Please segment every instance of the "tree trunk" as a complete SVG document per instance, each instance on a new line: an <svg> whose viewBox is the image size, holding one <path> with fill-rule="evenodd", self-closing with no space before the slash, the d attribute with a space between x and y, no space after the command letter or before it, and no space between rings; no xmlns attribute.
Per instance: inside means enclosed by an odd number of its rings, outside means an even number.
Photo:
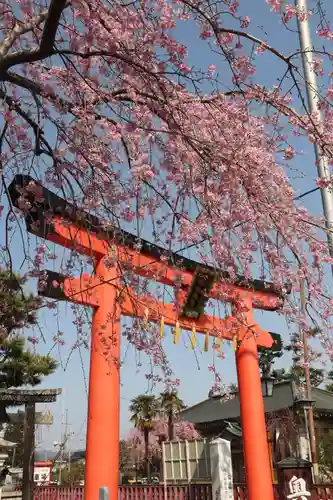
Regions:
<svg viewBox="0 0 333 500"><path fill-rule="evenodd" d="M173 416L173 411L171 408L168 413L168 435L169 441L172 441L174 438L174 433Z"/></svg>
<svg viewBox="0 0 333 500"><path fill-rule="evenodd" d="M145 455L145 470L148 483L150 483L151 479L150 469L149 450L149 430L148 428L144 428L144 435Z"/></svg>

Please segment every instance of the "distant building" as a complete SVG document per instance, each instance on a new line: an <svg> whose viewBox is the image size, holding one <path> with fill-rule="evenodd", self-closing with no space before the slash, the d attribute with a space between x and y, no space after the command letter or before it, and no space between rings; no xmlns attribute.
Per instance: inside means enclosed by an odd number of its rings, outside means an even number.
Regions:
<svg viewBox="0 0 333 500"><path fill-rule="evenodd" d="M264 398L265 411L267 430L267 437L270 450L273 478L275 474L275 463L289 456L298 456L302 458L309 458L309 445L307 435L306 421L304 417L304 410L301 403L300 393L294 381L284 381L275 384L273 396ZM231 441L235 482L244 482L244 467L242 447L242 437L240 423L240 407L238 393L234 393L232 399L227 400L222 395L214 395L210 393L210 397L203 401L182 411L181 415L184 420L192 422L203 437L209 438L222 437ZM312 388L312 398L314 402L314 413L316 435L318 439L333 429L333 393L317 388Z"/></svg>
<svg viewBox="0 0 333 500"><path fill-rule="evenodd" d="M86 452L85 450L78 450L71 453L71 462L79 462L85 464Z"/></svg>

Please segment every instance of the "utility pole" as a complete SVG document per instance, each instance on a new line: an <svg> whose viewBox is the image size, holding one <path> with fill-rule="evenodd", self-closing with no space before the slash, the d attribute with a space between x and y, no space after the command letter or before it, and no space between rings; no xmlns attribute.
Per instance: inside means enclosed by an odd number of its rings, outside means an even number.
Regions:
<svg viewBox="0 0 333 500"><path fill-rule="evenodd" d="M300 45L304 76L307 95L308 108L310 113L317 112L322 117L318 107L319 97L316 74L313 70L313 45L311 39L310 29L308 19L302 21L298 20L298 28ZM333 257L333 197L328 188L322 187L321 192L322 202L326 225L328 245L330 256ZM318 468L316 442L313 412L312 406L307 411L311 451L313 466L314 476L318 477ZM330 171L327 159L321 153L319 146L315 142L314 147L319 179L326 179L330 177ZM305 370L307 399L311 400L312 393L311 389L310 370L308 359L308 347L307 336L303 331L302 338L303 336ZM304 281L301 285L301 309L303 315L306 312L305 285ZM295 0L295 7L306 14L308 12L307 5L307 0Z"/></svg>
<svg viewBox="0 0 333 500"><path fill-rule="evenodd" d="M62 470L64 459L64 452L67 444L71 436L71 432L69 432L68 427L69 427L68 420L68 411L66 408L65 412L65 417L64 416L64 412L62 412L61 426L65 425L65 431L61 430L61 438L60 442L54 442L54 446L58 447L60 449L53 460L54 464L59 458L60 461L58 473L58 482L61 486L62 478ZM70 473L70 467L71 451L69 447L68 454L68 470ZM64 423L64 418L66 419Z"/></svg>
<svg viewBox="0 0 333 500"><path fill-rule="evenodd" d="M59 483L61 486L62 478L62 470L64 459L64 452L66 444L68 440L67 430L68 428L68 411L69 410L65 409L65 431L61 436L61 445L60 443L61 449L60 460L59 479Z"/></svg>
<svg viewBox="0 0 333 500"><path fill-rule="evenodd" d="M70 474L71 468L71 448L69 448L68 451L68 471Z"/></svg>
<svg viewBox="0 0 333 500"><path fill-rule="evenodd" d="M313 45L311 39L310 29L308 20L298 21L298 27L301 53L306 90L307 94L308 109L310 113L316 112L321 114L318 108L319 99L319 95L316 75L313 69ZM332 194L328 188L321 188L322 205L326 223L327 231L327 238L331 257L333 257L333 199ZM326 179L330 177L330 169L326 158L321 153L319 146L316 142L314 145L315 157L317 164L318 175L320 179ZM295 0L296 8L305 13L308 13L307 4L307 0Z"/></svg>

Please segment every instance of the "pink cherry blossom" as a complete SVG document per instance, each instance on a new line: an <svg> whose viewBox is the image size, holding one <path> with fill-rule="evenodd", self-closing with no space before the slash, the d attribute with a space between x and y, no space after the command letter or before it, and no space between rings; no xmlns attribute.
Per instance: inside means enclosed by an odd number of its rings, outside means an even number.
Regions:
<svg viewBox="0 0 333 500"><path fill-rule="evenodd" d="M1 134L0 168L2 176L1 207L9 247L4 265L11 267L9 256L19 242L30 277L39 277L41 290L47 286L43 271L56 251L44 243L27 244L21 216L31 214L30 230L43 230L36 214L43 200L41 188L34 181L18 193L17 209L9 205L7 189L15 174L28 174L76 206L75 215L79 221L84 210L99 217L103 228L109 231L112 249L113 230L125 227L139 236L133 247L138 253L148 232L152 242L165 247L160 270L152 271L158 279L171 250L182 249L196 259L227 271L231 283L239 276L269 280L285 291L287 283L292 283L295 294L285 298L282 313L305 329L313 321L320 321L323 328L320 341L328 357L332 354L331 330L332 304L325 274L332 261L326 241L325 220L309 213L296 198L297 181L301 176L294 163L306 141L317 146L333 165L332 52L329 47L333 37L329 22L315 11L307 13L296 9L293 3L280 0L262 0L263 25L267 14L279 19L280 37L272 37L270 32L250 21L255 13L249 1L190 1L146 0L130 2L94 0L90 2L57 0L12 3L7 0L0 5L1 100L3 120ZM294 48L285 48L281 42L287 21L303 21L310 16L315 37L311 70L322 76L317 109L312 114L308 112L296 32ZM153 367L160 366L162 371L147 374L147 381L153 386L162 381L176 379L165 355L158 327L136 320L122 331L124 339L150 357ZM120 265L125 284L156 301L152 313L158 315L158 302L166 300L163 287L152 294L147 282L134 275L130 259ZM85 264L78 241L73 241L73 247L59 263L62 274L75 275ZM72 310L79 346L87 342L90 323L77 305ZM300 318L297 301L300 282L305 279L314 316ZM306 173L310 188L332 189L331 173L316 182L316 164L312 173ZM180 33L183 25L197 42L186 45ZM109 267L118 264L118 253L110 251L105 259ZM175 291L182 290L181 272L173 275ZM198 44L206 50L203 64L198 59ZM178 311L181 301L177 293L170 299ZM214 383L222 385L221 375L214 369ZM47 211L45 219L52 227L54 215ZM95 256L89 256L89 265L96 264Z"/></svg>
<svg viewBox="0 0 333 500"><path fill-rule="evenodd" d="M166 440L168 435L168 425L166 420L156 419L153 430L149 434L149 451L151 458L152 456L160 458L162 453L161 446L161 442ZM127 442L130 454L131 460L138 465L144 461L144 453L145 449L144 444L144 437L142 432L137 429L131 429L125 437L125 441ZM174 432L175 434L174 439L178 441L200 439L200 435L192 423L179 419L175 421L174 428Z"/></svg>
<svg viewBox="0 0 333 500"><path fill-rule="evenodd" d="M274 12L280 12L281 8L284 3L284 0L266 0L267 3L271 6L271 10Z"/></svg>

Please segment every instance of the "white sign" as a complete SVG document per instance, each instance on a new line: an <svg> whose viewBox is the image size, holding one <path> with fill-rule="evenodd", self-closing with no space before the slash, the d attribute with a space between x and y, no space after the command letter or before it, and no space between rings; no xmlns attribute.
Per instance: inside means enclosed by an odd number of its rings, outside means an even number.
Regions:
<svg viewBox="0 0 333 500"><path fill-rule="evenodd" d="M213 500L234 500L233 483L233 479L232 462L230 441L219 438L210 443L210 456L211 464L212 486L212 496Z"/></svg>
<svg viewBox="0 0 333 500"><path fill-rule="evenodd" d="M49 467L35 467L34 470L34 482L38 484L38 485L42 484L49 483L51 479L51 468Z"/></svg>
<svg viewBox="0 0 333 500"><path fill-rule="evenodd" d="M291 494L287 495L287 499L291 500L296 499L302 500L306 500L306 497L310 497L311 493L307 490L306 481L302 478L298 478L295 476L293 476L289 483L290 493Z"/></svg>

